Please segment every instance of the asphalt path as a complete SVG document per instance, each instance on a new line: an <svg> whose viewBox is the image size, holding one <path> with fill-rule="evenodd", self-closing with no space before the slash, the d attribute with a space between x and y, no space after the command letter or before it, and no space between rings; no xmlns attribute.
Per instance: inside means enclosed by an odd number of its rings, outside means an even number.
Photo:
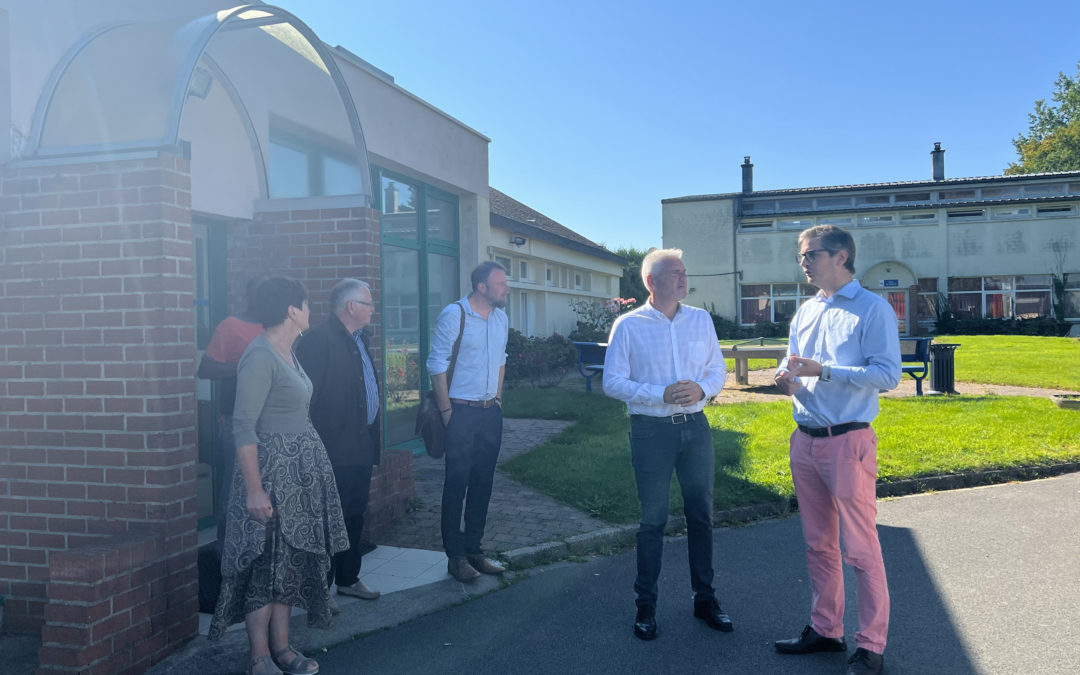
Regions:
<svg viewBox="0 0 1080 675"><path fill-rule="evenodd" d="M716 586L723 606L735 621L735 633L717 633L693 617L684 538L671 538L666 543L657 614L660 636L647 644L632 637L634 552L540 567L505 589L361 638L317 655L324 673L715 673L836 674L844 671L846 654L778 655L771 646L775 639L796 636L807 621L810 594L798 517L715 531ZM892 597L891 629L886 654L886 673L1010 674L1019 673L1080 673L1080 473L1044 480L907 497L879 502L878 521ZM847 568L848 607L845 619L850 653L856 622L854 579Z"/></svg>

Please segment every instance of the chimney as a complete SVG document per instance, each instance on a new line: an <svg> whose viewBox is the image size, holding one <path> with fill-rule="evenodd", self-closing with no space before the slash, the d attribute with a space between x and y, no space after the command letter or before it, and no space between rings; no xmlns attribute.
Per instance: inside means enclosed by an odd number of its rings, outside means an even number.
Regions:
<svg viewBox="0 0 1080 675"><path fill-rule="evenodd" d="M748 193L753 192L753 165L750 161L750 156L744 156L744 162L741 166L742 170L742 193Z"/></svg>
<svg viewBox="0 0 1080 675"><path fill-rule="evenodd" d="M934 142L934 148L930 153L932 156L932 179L935 181L941 181L945 179L944 162L944 156L945 152L941 147L941 142Z"/></svg>

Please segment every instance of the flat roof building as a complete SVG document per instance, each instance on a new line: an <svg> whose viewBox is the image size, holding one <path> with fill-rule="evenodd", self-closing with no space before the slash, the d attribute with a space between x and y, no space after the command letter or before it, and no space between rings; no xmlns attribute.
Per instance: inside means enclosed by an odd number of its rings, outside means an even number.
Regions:
<svg viewBox="0 0 1080 675"><path fill-rule="evenodd" d="M943 297L955 316L973 318L1026 318L1053 315L1053 276L1064 281L1065 319L1080 321L1080 172L945 179L944 149L934 144L931 180L753 191L753 166L747 156L742 166L742 192L686 196L662 200L664 246L683 248L691 280L690 302L713 309L715 313L745 326L790 320L799 304L818 290L807 284L795 257L798 233L810 226L829 224L851 231L857 245L856 276L866 288L886 298L894 306L901 334L924 332L934 324L936 303Z"/></svg>

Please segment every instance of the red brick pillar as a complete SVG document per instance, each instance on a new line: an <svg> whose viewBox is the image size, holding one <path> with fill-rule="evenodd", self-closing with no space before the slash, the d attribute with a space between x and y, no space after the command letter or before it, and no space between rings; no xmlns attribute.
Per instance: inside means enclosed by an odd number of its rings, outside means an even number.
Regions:
<svg viewBox="0 0 1080 675"><path fill-rule="evenodd" d="M136 670L144 669L197 632L193 269L189 161L163 152L157 158L12 169L0 174L0 594L6 596L5 628L33 632L48 624L40 660L44 672L105 672L104 660L122 652ZM72 592L72 555L81 560L118 560L107 576L73 580L94 587L94 591ZM153 561L136 566L127 536L149 530L155 534ZM149 583L154 601L135 605L127 592ZM154 577L136 584L135 575Z"/></svg>

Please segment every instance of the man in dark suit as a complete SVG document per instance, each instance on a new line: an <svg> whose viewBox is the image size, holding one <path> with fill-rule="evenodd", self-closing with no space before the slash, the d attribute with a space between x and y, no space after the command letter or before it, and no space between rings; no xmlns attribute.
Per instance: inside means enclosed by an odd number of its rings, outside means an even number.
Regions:
<svg viewBox="0 0 1080 675"><path fill-rule="evenodd" d="M310 330L300 341L296 351L298 359L314 386L309 410L312 422L325 446L333 468L341 500L350 548L335 556L331 572L331 583L336 582L339 594L373 600L381 594L367 588L358 577L361 567L361 537L373 468L380 456L379 392L374 366L363 329L370 323L374 310L369 284L356 279L344 279L333 288L330 295L331 315L325 322Z"/></svg>

